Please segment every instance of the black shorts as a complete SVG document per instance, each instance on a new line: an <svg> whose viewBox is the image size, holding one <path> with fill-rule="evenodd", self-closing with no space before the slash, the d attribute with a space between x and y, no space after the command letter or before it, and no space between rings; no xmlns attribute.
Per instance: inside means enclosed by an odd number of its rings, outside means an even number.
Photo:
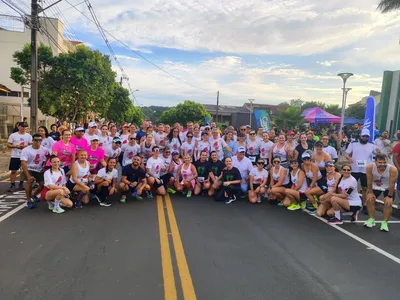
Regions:
<svg viewBox="0 0 400 300"><path fill-rule="evenodd" d="M360 206L350 206L350 210L345 210L348 212L356 213L357 212L360 210L361 210L362 207Z"/></svg>
<svg viewBox="0 0 400 300"><path fill-rule="evenodd" d="M382 191L380 190L373 190L373 192L376 198L378 198L383 192L384 197L387 197L389 193L389 190Z"/></svg>
<svg viewBox="0 0 400 300"><path fill-rule="evenodd" d="M260 185L261 184L253 184L253 190L256 190Z"/></svg>
<svg viewBox="0 0 400 300"><path fill-rule="evenodd" d="M44 177L43 173L29 170L29 174L34 177L37 183L41 183L44 182Z"/></svg>
<svg viewBox="0 0 400 300"><path fill-rule="evenodd" d="M161 187L165 186L163 184L162 178L161 180L160 178L160 183L158 183L156 179L154 182L154 188L157 190Z"/></svg>
<svg viewBox="0 0 400 300"><path fill-rule="evenodd" d="M366 174L358 172L352 172L351 174L357 181L360 180L361 184L362 187L366 188L367 186L367 179Z"/></svg>
<svg viewBox="0 0 400 300"><path fill-rule="evenodd" d="M328 191L327 181L323 178L325 177L321 178L321 179L317 181L317 186L324 192L322 193L327 193Z"/></svg>
<svg viewBox="0 0 400 300"><path fill-rule="evenodd" d="M68 188L70 192L72 192L76 184L77 183L72 183L69 179L67 183L66 182L66 187Z"/></svg>
<svg viewBox="0 0 400 300"><path fill-rule="evenodd" d="M12 157L10 160L9 166L9 170L12 171L16 171L20 169L21 167L21 162L20 158L16 158Z"/></svg>
<svg viewBox="0 0 400 300"><path fill-rule="evenodd" d="M303 192L299 192L299 197L300 201L307 201L308 198L307 197L305 193Z"/></svg>

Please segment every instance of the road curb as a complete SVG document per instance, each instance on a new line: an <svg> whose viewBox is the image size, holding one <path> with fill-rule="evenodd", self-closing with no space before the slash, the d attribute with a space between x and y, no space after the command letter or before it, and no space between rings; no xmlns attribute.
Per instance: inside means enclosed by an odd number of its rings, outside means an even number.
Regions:
<svg viewBox="0 0 400 300"><path fill-rule="evenodd" d="M9 178L11 173L12 172L8 171L6 172L0 173L0 181L2 181Z"/></svg>

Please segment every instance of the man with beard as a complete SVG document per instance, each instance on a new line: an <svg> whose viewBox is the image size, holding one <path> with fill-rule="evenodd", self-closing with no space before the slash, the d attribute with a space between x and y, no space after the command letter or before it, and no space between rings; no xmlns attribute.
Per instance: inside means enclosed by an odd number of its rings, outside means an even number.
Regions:
<svg viewBox="0 0 400 300"><path fill-rule="evenodd" d="M361 184L362 190L363 212L365 214L367 214L367 209L365 205L365 202L367 198L367 182L366 169L367 165L373 163L373 155L381 151L373 143L369 143L370 131L367 129L363 129L359 138L359 141L357 142L350 143L344 155L347 160L351 163L352 171L351 175L358 181L359 179Z"/></svg>
<svg viewBox="0 0 400 300"><path fill-rule="evenodd" d="M364 224L364 227L371 228L375 226L375 204L376 198L380 196L383 192L384 200L384 220L382 221L380 230L387 232L389 231L388 225L388 221L392 213L393 196L398 175L397 169L395 166L388 164L388 158L386 154L378 153L375 159L375 163L367 165L366 170L368 190L367 201L368 214L369 218Z"/></svg>
<svg viewBox="0 0 400 300"><path fill-rule="evenodd" d="M385 154L390 158L392 151L391 145L390 147L391 142L388 137L389 137L389 134L387 130L385 130L380 134L379 138L375 139L374 144L380 149L381 153Z"/></svg>
<svg viewBox="0 0 400 300"><path fill-rule="evenodd" d="M134 197L138 200L142 200L142 194L143 190L150 190L146 182L146 174L145 170L140 167L142 161L139 155L134 156L131 164L125 166L122 171L122 176L120 186L120 190L122 195L121 198L121 203L126 203L126 193L131 192Z"/></svg>
<svg viewBox="0 0 400 300"><path fill-rule="evenodd" d="M200 155L200 159L194 163L194 165L197 171L198 175L196 179L196 183L194 191L194 194L197 195L210 188L210 182L209 178L210 166L208 162L207 161L207 152L203 151L202 151Z"/></svg>

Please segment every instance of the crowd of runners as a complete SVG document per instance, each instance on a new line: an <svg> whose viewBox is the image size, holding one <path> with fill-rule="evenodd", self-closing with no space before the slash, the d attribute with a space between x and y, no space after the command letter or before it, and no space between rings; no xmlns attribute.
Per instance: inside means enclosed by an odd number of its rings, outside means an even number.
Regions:
<svg viewBox="0 0 400 300"><path fill-rule="evenodd" d="M396 143L388 152L387 138L383 134L373 143L368 143L370 132L366 129L351 137L352 141L346 148L343 154L346 161L341 163L338 170L338 155L334 129L316 139L312 132L280 131L270 130L266 133L261 127L254 131L248 124L236 129L231 126L220 130L214 122L202 126L198 123L188 122L185 128L178 123L173 125L159 124L153 127L151 123L146 121L138 128L133 124L116 125L112 123L104 124L89 122L86 128L78 126L71 131L67 124L51 125L50 132L45 126L40 126L37 133L30 135L27 131L28 124L23 121L17 125L18 130L9 136L8 146L11 150L10 168L11 173L9 193L21 188L26 191L27 207L34 208L37 202L46 201L50 210L55 213L62 213L71 208L80 208L91 201L106 207L112 205L113 194L123 204L129 199L153 198L153 194L161 195L179 193L188 198L203 194L228 204L241 197L254 204L264 201L285 207L289 210L305 209L336 224L342 223L342 214L349 211L352 220L356 222L359 211L364 211L369 217L364 226L371 228L375 225L375 200L382 194L384 203L384 217L380 230L388 231L388 221L391 215L395 190L400 188L398 173L400 162L400 142ZM20 183L16 186L17 173L21 168ZM388 155L393 155L393 165L389 163ZM363 197L359 196L359 180ZM400 134L396 137L400 141Z"/></svg>

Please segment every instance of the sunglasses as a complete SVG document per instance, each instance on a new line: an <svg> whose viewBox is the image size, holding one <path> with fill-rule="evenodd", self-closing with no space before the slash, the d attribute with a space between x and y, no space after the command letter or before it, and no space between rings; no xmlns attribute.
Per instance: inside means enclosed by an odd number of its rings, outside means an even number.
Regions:
<svg viewBox="0 0 400 300"><path fill-rule="evenodd" d="M264 162L262 161L258 162L257 163L257 164L264 165Z"/></svg>
<svg viewBox="0 0 400 300"><path fill-rule="evenodd" d="M360 137L365 138L369 138L369 136L367 135L363 135Z"/></svg>
<svg viewBox="0 0 400 300"><path fill-rule="evenodd" d="M250 133L250 135L255 135L255 133Z"/></svg>
<svg viewBox="0 0 400 300"><path fill-rule="evenodd" d="M164 153L168 154L172 152L170 151L165 151Z"/></svg>
<svg viewBox="0 0 400 300"><path fill-rule="evenodd" d="M279 163L281 162L278 160L274 160L273 162L274 164Z"/></svg>
<svg viewBox="0 0 400 300"><path fill-rule="evenodd" d="M240 129L240 131L245 131L247 129Z"/></svg>
<svg viewBox="0 0 400 300"><path fill-rule="evenodd" d="M115 142L113 143L121 145L121 142Z"/></svg>
<svg viewBox="0 0 400 300"><path fill-rule="evenodd" d="M41 139L33 139L33 141L37 142L41 142L43 140Z"/></svg>
<svg viewBox="0 0 400 300"><path fill-rule="evenodd" d="M292 161L294 162L290 162L290 164L298 164L298 162L296 161Z"/></svg>
<svg viewBox="0 0 400 300"><path fill-rule="evenodd" d="M187 138L193 138L193 136L187 136Z"/></svg>
<svg viewBox="0 0 400 300"><path fill-rule="evenodd" d="M129 140L135 140L135 138L129 138Z"/></svg>
<svg viewBox="0 0 400 300"><path fill-rule="evenodd" d="M350 169L345 168L347 169L342 169L342 171L350 172L352 170Z"/></svg>
<svg viewBox="0 0 400 300"><path fill-rule="evenodd" d="M303 158L303 160L311 160L311 158L310 157L307 157Z"/></svg>

